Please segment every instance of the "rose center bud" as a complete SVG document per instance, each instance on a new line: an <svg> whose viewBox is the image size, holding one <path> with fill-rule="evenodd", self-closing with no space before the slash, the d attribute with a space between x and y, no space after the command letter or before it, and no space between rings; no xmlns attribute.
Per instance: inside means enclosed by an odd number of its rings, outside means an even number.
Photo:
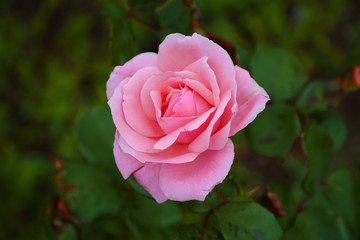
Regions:
<svg viewBox="0 0 360 240"><path fill-rule="evenodd" d="M205 112L211 107L209 103L202 97L196 92L185 84L181 83L176 87L168 86L163 94L162 113L162 117L166 118L169 117L189 117L198 116Z"/></svg>

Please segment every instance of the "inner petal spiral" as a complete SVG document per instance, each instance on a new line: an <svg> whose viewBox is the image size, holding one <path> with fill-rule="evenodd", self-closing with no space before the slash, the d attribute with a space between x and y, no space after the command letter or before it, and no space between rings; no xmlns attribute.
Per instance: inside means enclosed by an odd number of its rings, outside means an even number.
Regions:
<svg viewBox="0 0 360 240"><path fill-rule="evenodd" d="M163 96L162 111L162 117L166 118L169 117L187 117L198 116L205 112L211 107L207 101L201 96L196 92L185 84L181 83L178 88L168 87L166 92Z"/></svg>

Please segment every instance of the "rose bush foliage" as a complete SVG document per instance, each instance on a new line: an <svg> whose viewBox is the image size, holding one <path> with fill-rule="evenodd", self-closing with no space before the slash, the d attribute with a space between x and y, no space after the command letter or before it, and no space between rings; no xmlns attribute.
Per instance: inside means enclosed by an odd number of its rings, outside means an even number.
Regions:
<svg viewBox="0 0 360 240"><path fill-rule="evenodd" d="M139 183L160 203L169 199L178 201L203 200L216 184L222 182L230 170L234 157L234 145L229 138L248 125L264 108L269 98L267 93L252 79L247 71L234 65L227 52L217 44L195 32L192 36L184 36L180 34L171 34L160 44L158 54L150 52L139 54L122 66L116 66L107 83L107 97L116 129L114 145L114 154L116 163L122 175L126 180L132 173Z"/></svg>

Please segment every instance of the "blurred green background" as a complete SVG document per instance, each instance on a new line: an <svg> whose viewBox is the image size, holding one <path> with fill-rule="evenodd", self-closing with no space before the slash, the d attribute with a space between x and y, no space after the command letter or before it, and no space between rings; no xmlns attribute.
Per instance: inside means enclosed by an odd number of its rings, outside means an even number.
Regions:
<svg viewBox="0 0 360 240"><path fill-rule="evenodd" d="M279 0L270 1L250 0L235 1L231 0L196 0L189 6L190 1L113 1L105 0L83 1L56 0L42 1L1 0L0 5L0 181L0 239L56 239L61 230L52 228L54 216L54 200L61 194L56 183L57 173L54 166L54 159L83 162L74 132L75 121L82 110L95 106L106 109L105 85L115 62L122 62L141 51L157 51L158 45L166 34L176 31L191 35L191 18L200 20L201 29L212 33L231 43L239 45L252 52L259 42L279 46L295 54L305 68L310 80L320 80L327 81L348 74L353 66L360 65L360 2L356 0L325 0L321 1ZM347 124L349 134L344 146L335 154L332 164L334 168L346 166L357 171L360 167L360 90L345 95L337 108ZM126 55L117 60L111 53L111 41L116 33L112 27L119 20L116 15L122 12L116 7L123 4L133 10L130 23L122 22L132 26L133 35L127 36L125 28L123 39L130 39ZM267 173L270 164L260 158L257 162L244 159L244 165L247 172L262 176L277 175L276 169ZM159 10L154 18L154 8ZM246 154L255 155L251 151Z"/></svg>

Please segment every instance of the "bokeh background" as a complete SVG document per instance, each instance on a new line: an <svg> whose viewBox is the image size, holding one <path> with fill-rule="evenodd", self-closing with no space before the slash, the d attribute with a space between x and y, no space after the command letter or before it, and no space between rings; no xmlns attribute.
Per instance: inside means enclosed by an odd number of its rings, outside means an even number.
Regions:
<svg viewBox="0 0 360 240"><path fill-rule="evenodd" d="M349 74L354 66L360 65L360 2L356 0L324 0L320 1L280 0L269 1L251 0L234 1L230 0L156 1L64 0L33 1L1 0L0 5L0 231L0 239L57 239L62 233L62 229L54 228L54 203L61 194L57 181L56 161L84 161L74 131L79 114L85 109L93 107L106 108L105 85L114 63L120 63L137 53L145 51L157 51L157 46L169 32L179 32L190 34L194 29L219 36L222 42L234 44L252 52L260 42L279 46L296 55L305 68L310 80L330 81ZM337 108L347 125L348 133L344 146L333 156L332 167L337 168L348 167L358 174L360 165L360 90L345 94ZM242 163L246 171L257 176L256 182L269 179L278 173L275 166L252 152L246 144ZM118 58L110 52L114 47L114 22L123 20L117 17L123 13L116 7L124 4L130 8L122 29L125 44L118 47L127 53ZM126 24L131 24L133 33L129 35ZM114 224L110 229L123 228ZM99 229L107 229L99 223ZM197 25L193 23L193 19L198 20Z"/></svg>

